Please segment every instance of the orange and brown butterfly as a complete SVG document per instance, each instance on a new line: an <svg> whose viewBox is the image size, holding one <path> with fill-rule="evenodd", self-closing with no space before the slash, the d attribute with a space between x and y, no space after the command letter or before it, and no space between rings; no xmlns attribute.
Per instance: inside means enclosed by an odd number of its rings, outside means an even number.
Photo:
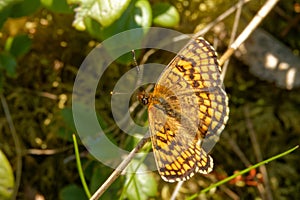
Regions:
<svg viewBox="0 0 300 200"><path fill-rule="evenodd" d="M224 128L227 121L229 112L227 95L222 86L222 81L220 75L221 71L214 48L205 40L201 37L190 41L175 57L164 70L157 82L152 93L141 92L138 97L143 104L148 106L148 116L152 145L157 167L162 179L168 182L184 181L190 178L197 172L204 174L210 173L213 168L213 159L204 149L202 145L206 138L213 136L219 136Z"/></svg>

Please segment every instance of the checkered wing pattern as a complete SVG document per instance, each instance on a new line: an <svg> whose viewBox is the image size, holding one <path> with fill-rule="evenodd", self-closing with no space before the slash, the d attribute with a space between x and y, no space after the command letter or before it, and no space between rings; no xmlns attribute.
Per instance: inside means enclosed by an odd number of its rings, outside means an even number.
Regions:
<svg viewBox="0 0 300 200"><path fill-rule="evenodd" d="M159 173L164 180L168 182L183 181L188 179L198 172L206 174L212 171L213 167L213 160L206 150L201 147L207 138L217 138L223 130L228 119L228 98L222 86L222 82L220 76L221 69L218 63L216 52L210 44L201 37L190 41L178 54L171 62L162 73L154 89L153 93L149 95L148 113L149 117L149 124L154 154Z"/></svg>

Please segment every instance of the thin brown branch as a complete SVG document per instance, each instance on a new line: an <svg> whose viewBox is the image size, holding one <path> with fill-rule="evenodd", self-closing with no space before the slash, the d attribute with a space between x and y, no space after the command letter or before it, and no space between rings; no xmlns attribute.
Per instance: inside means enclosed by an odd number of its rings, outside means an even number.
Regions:
<svg viewBox="0 0 300 200"><path fill-rule="evenodd" d="M181 181L179 182L178 182L174 190L170 199L171 200L175 200L178 194L180 189L182 186L184 182L185 181Z"/></svg>
<svg viewBox="0 0 300 200"><path fill-rule="evenodd" d="M73 148L73 145L71 146L55 149L29 149L27 150L27 154L36 155L52 155L64 152Z"/></svg>
<svg viewBox="0 0 300 200"><path fill-rule="evenodd" d="M243 31L231 45L230 47L223 55L220 59L220 65L222 66L226 60L230 59L229 58L234 52L249 36L257 27L261 22L267 15L269 13L279 0L268 0L258 12L252 20Z"/></svg>
<svg viewBox="0 0 300 200"><path fill-rule="evenodd" d="M252 164L250 162L245 155L236 142L236 141L231 138L225 130L222 134L222 136L224 136L227 140L230 145L230 146L232 149L244 164L247 168L248 167Z"/></svg>
<svg viewBox="0 0 300 200"><path fill-rule="evenodd" d="M256 155L257 162L259 162L263 161L263 157L261 151L260 146L258 142L254 128L251 120L250 119L249 108L247 105L244 109L244 114L246 122L246 126L248 130L250 138L254 151L255 157ZM263 189L261 186L259 187L258 188L261 194L263 199L270 200L272 200L273 199L270 185L268 175L267 170L265 165L263 165L259 167L261 173L262 173L265 187Z"/></svg>
<svg viewBox="0 0 300 200"><path fill-rule="evenodd" d="M202 29L196 33L195 33L194 37L196 38L205 34L206 33L213 27L218 23L221 21L222 21L229 16L238 9L242 7L242 6L250 1L251 0L243 0L245 1L240 1L236 4L230 8L228 9L213 21L205 26L206 27Z"/></svg>
<svg viewBox="0 0 300 200"><path fill-rule="evenodd" d="M230 37L229 44L233 44L232 43L234 40L235 39L238 28L239 23L242 10L242 6L241 6L237 8L237 12L236 13L234 22L231 35ZM226 60L223 66L222 70L221 79L224 80L225 75L227 71L227 69L229 62L230 59L229 59L227 60ZM242 5L244 4L245 0L241 0L238 2Z"/></svg>

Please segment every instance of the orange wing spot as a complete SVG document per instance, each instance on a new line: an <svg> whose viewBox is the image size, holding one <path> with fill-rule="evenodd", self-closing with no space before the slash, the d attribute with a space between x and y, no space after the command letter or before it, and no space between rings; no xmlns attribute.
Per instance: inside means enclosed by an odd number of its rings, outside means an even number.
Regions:
<svg viewBox="0 0 300 200"><path fill-rule="evenodd" d="M207 111L207 107L203 105L200 105L200 112L204 113L208 112ZM201 119L205 116L200 116L200 120ZM202 113L200 113L200 114L201 114Z"/></svg>
<svg viewBox="0 0 300 200"><path fill-rule="evenodd" d="M169 176L170 174L170 172L168 171L166 171L163 173L162 174Z"/></svg>
<svg viewBox="0 0 300 200"><path fill-rule="evenodd" d="M218 108L217 109L222 113L224 111L224 107L222 105L218 105Z"/></svg>
<svg viewBox="0 0 300 200"><path fill-rule="evenodd" d="M215 109L217 108L218 104L215 102L211 102L211 107Z"/></svg>
<svg viewBox="0 0 300 200"><path fill-rule="evenodd" d="M188 155L184 152L183 151L181 155L184 161L185 160L188 158ZM184 162L183 160L182 164Z"/></svg>
<svg viewBox="0 0 300 200"><path fill-rule="evenodd" d="M189 151L185 151L186 155L189 157L193 156L192 155Z"/></svg>
<svg viewBox="0 0 300 200"><path fill-rule="evenodd" d="M206 87L211 87L211 82L209 81L204 81L204 84L202 84Z"/></svg>
<svg viewBox="0 0 300 200"><path fill-rule="evenodd" d="M167 165L166 163L165 168L170 171L172 170L172 167L168 164Z"/></svg>
<svg viewBox="0 0 300 200"><path fill-rule="evenodd" d="M181 164L185 162L183 161L187 158L178 157L178 159L177 159L180 165Z"/></svg>
<svg viewBox="0 0 300 200"><path fill-rule="evenodd" d="M174 171L170 171L171 175L176 175L176 172Z"/></svg>
<svg viewBox="0 0 300 200"><path fill-rule="evenodd" d="M222 102L223 99L221 95L217 95L216 101L217 100L218 102Z"/></svg>
<svg viewBox="0 0 300 200"><path fill-rule="evenodd" d="M215 111L215 115L214 115L217 121L220 121L222 116L222 115L219 111Z"/></svg>
<svg viewBox="0 0 300 200"><path fill-rule="evenodd" d="M180 169L181 167L180 163L178 161L174 161L175 166L176 164L177 169ZM179 158L180 158L180 157L179 156ZM183 160L182 161L183 163Z"/></svg>
<svg viewBox="0 0 300 200"><path fill-rule="evenodd" d="M209 125L211 122L211 118L210 117L206 117L205 120L204 120L206 125Z"/></svg>
<svg viewBox="0 0 300 200"><path fill-rule="evenodd" d="M218 80L219 79L219 75L215 73L214 73L212 74L211 75L213 80Z"/></svg>
<svg viewBox="0 0 300 200"><path fill-rule="evenodd" d="M183 163L183 167L185 171L187 171L191 169L189 165L185 163L184 165Z"/></svg>
<svg viewBox="0 0 300 200"><path fill-rule="evenodd" d="M185 67L183 68L187 70L192 68L192 64L190 62L182 60L179 60L178 63L178 65Z"/></svg>
<svg viewBox="0 0 300 200"><path fill-rule="evenodd" d="M200 93L200 97L204 99L208 99L208 95L205 93Z"/></svg>
<svg viewBox="0 0 300 200"><path fill-rule="evenodd" d="M207 112L209 116L213 116L214 110L212 108L208 108L208 112Z"/></svg>
<svg viewBox="0 0 300 200"><path fill-rule="evenodd" d="M211 123L211 128L214 129L217 127L218 123L214 121Z"/></svg>
<svg viewBox="0 0 300 200"><path fill-rule="evenodd" d="M204 105L210 107L211 105L211 101L210 101L206 99L204 101Z"/></svg>
<svg viewBox="0 0 300 200"><path fill-rule="evenodd" d="M173 163L171 165L173 169L177 171L178 170L177 166Z"/></svg>

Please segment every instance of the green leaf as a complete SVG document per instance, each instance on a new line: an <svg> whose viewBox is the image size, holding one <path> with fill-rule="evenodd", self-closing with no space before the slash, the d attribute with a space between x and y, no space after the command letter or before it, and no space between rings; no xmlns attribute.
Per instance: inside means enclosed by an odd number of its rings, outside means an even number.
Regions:
<svg viewBox="0 0 300 200"><path fill-rule="evenodd" d="M63 108L61 111L61 115L64 120L64 121L68 127L74 131L76 131L76 130L73 117L72 110L71 108Z"/></svg>
<svg viewBox="0 0 300 200"><path fill-rule="evenodd" d="M2 151L0 149L0 164L1 162L0 169L0 199L6 200L7 199L11 199L12 193L13 195L14 181L14 177L13 173L12 168L8 160Z"/></svg>
<svg viewBox="0 0 300 200"><path fill-rule="evenodd" d="M73 13L73 12L71 8L68 4L66 0L41 0L41 4L48 9L54 12L59 13L64 13L66 14Z"/></svg>
<svg viewBox="0 0 300 200"><path fill-rule="evenodd" d="M1 29L3 25L9 16L11 8L9 7L7 7L1 10L0 11L0 29Z"/></svg>
<svg viewBox="0 0 300 200"><path fill-rule="evenodd" d="M134 32L131 36L125 39L128 44L132 42L139 45L143 37L147 32L149 27L151 26L152 16L152 12L151 7L148 1L144 0L140 0L138 1L132 1L126 10L120 18L108 27L103 27L93 19L89 18L85 19L85 24L89 33L94 37L102 41L112 36L124 31L136 28L143 28ZM132 56L131 52L130 52L115 60L119 63L125 64L132 63ZM112 56L113 54L114 48L112 47L108 50ZM137 59L140 53L137 49L136 53ZM121 44L116 44L115 47L119 49Z"/></svg>
<svg viewBox="0 0 300 200"><path fill-rule="evenodd" d="M22 0L3 0L5 1L0 1L0 13L5 9L6 9L12 5L12 4L20 2Z"/></svg>
<svg viewBox="0 0 300 200"><path fill-rule="evenodd" d="M149 173L145 172L147 168L146 165L136 160L132 160L132 161L128 167L130 171L134 171L137 173L135 174L127 173L126 175L126 179L125 184L127 187L127 189L125 193L129 200L145 200L156 195L157 193L157 184L154 178L151 173Z"/></svg>
<svg viewBox="0 0 300 200"><path fill-rule="evenodd" d="M23 1L19 1L19 3L14 4L11 9L11 15L9 16L16 18L20 17L27 16L35 12L40 6L40 1L38 0L21 0Z"/></svg>
<svg viewBox="0 0 300 200"><path fill-rule="evenodd" d="M18 35L14 37L9 37L6 42L5 46L5 50L14 56L17 57L21 56L25 54L29 51L32 44L32 42L28 35Z"/></svg>
<svg viewBox="0 0 300 200"><path fill-rule="evenodd" d="M82 188L81 188L76 185L72 184L65 187L60 191L59 195L59 199L62 200L86 200L88 199L85 194Z"/></svg>
<svg viewBox="0 0 300 200"><path fill-rule="evenodd" d="M166 27L173 27L179 24L180 18L179 12L178 12L176 8L168 3L157 3L153 5L153 23L156 25Z"/></svg>
<svg viewBox="0 0 300 200"><path fill-rule="evenodd" d="M10 54L6 52L1 52L0 55L0 69L4 69L8 76L11 77L15 77L16 75L16 71L17 63L15 57Z"/></svg>
<svg viewBox="0 0 300 200"><path fill-rule="evenodd" d="M104 0L106 1L100 0L79 0L75 1L73 0L69 0L68 3L74 3L81 4L75 9L76 15L73 24L77 29L81 30L85 30L85 27L84 22L86 18L91 18L98 22L101 26L106 27L110 25L118 19L120 18L120 17L128 6L130 2L130 0Z"/></svg>
<svg viewBox="0 0 300 200"><path fill-rule="evenodd" d="M126 10L119 19L114 22L110 26L106 27L101 26L100 24L90 18L86 18L85 23L88 32L93 36L101 40L104 40L116 34L130 29L143 27L144 28L145 28L144 34L147 30L146 28L151 26L152 14L151 7L148 1L144 0L140 0L138 1L132 1Z"/></svg>
<svg viewBox="0 0 300 200"><path fill-rule="evenodd" d="M59 128L58 132L56 132L57 136L67 141L72 141L72 134L77 131L76 130L74 122L72 113L72 109L70 108L63 108L60 113L63 119L64 124L63 126Z"/></svg>
<svg viewBox="0 0 300 200"><path fill-rule="evenodd" d="M110 175L112 173L112 169L108 167L99 165L99 163L98 162L98 166L93 169L93 172L90 183L90 191L93 193L99 188L101 184L103 184ZM119 194L118 193L118 192L123 185L123 183L120 178L115 181L112 184L107 190L101 197L101 199L118 199Z"/></svg>

